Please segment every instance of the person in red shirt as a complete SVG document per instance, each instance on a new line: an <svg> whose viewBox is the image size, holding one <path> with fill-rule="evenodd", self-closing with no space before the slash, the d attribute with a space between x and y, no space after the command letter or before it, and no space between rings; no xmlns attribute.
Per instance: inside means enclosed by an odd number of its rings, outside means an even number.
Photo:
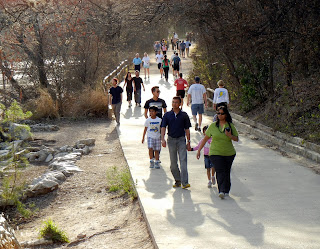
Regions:
<svg viewBox="0 0 320 249"><path fill-rule="evenodd" d="M182 78L182 73L179 74L180 78L176 79L174 83L174 86L176 86L176 91L177 89L176 96L180 96L181 100L182 100L181 102L181 106L183 106L183 102L184 102L183 100L185 96L185 88L189 86L186 80Z"/></svg>

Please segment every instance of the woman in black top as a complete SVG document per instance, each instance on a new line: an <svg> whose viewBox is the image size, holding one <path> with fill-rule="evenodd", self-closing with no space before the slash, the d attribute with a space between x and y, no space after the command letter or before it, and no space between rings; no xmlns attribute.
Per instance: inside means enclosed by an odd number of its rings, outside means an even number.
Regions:
<svg viewBox="0 0 320 249"><path fill-rule="evenodd" d="M133 106L132 105L131 103L132 99L133 87L132 83L133 79L131 76L131 73L128 71L125 77L125 82L123 87L125 88L126 87L127 96L127 100L129 103L129 107Z"/></svg>

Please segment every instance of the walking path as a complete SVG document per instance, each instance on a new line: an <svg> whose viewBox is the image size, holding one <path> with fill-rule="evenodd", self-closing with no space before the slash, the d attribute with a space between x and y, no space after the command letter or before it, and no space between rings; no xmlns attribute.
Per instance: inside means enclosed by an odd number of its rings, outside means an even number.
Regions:
<svg viewBox="0 0 320 249"><path fill-rule="evenodd" d="M146 91L142 93L142 107L134 107L128 108L127 102L123 101L121 112L121 124L118 131L122 147L136 185L137 191L157 246L162 249L173 248L177 249L232 248L295 248L320 248L320 176L309 169L304 167L272 150L264 148L248 138L240 135L241 143L235 143L237 155L232 167L232 185L229 199L221 200L217 195L217 187L208 188L206 173L204 167L203 156L200 160L196 160L196 152L188 152L188 159L189 181L192 187L188 189L172 189L173 179L170 170L170 163L168 149L162 147L161 156L162 165L161 169L149 169L147 143L141 144L142 134L145 120L143 106L146 100L152 97L151 87L156 85L160 86L161 93L159 97L165 99L170 111L172 98L175 94L171 69L168 83L161 79L154 59L150 69L150 80L144 80ZM191 130L191 146L195 146L203 135L194 131L190 108L185 105L183 109L189 114L193 126ZM182 72L187 74L186 68L191 66L191 59L182 59ZM204 116L204 125L211 123L212 117ZM124 101L126 96L124 91Z"/></svg>

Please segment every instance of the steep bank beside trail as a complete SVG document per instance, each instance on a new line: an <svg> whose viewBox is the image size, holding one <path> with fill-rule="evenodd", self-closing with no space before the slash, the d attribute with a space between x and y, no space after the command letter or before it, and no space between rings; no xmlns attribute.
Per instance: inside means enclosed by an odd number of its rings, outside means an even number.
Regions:
<svg viewBox="0 0 320 249"><path fill-rule="evenodd" d="M115 194L106 191L107 184L106 173L107 169L114 166L121 168L127 167L119 141L115 126L112 121L104 120L88 120L76 122L65 122L59 123L60 129L58 132L43 132L35 133L36 139L52 140L56 141L55 146L60 146L68 144L72 144L79 139L91 137L96 139L96 143L91 154L81 157L77 164L84 172L75 174L67 179L56 191L40 197L28 199L28 202L34 202L36 206L39 210L31 220L24 221L23 219L16 222L19 227L17 234L19 242L25 241L29 241L38 239L38 232L43 224L42 222L50 218L63 230L68 234L71 242L76 241L78 235L85 235L87 238L80 242L74 243L72 247L79 248L153 248L146 224L137 201L133 201L128 197L119 197ZM40 248L64 248L68 245L50 245L37 247Z"/></svg>

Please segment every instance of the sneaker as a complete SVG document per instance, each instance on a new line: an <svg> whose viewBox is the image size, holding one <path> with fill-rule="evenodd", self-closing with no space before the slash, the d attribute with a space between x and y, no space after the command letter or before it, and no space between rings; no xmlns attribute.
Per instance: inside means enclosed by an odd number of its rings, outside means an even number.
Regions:
<svg viewBox="0 0 320 249"><path fill-rule="evenodd" d="M225 194L221 192L220 192L218 196L222 199L226 198L225 197Z"/></svg>
<svg viewBox="0 0 320 249"><path fill-rule="evenodd" d="M181 183L179 182L175 182L175 185L174 183L173 188L176 188L181 187Z"/></svg>
<svg viewBox="0 0 320 249"><path fill-rule="evenodd" d="M224 193L225 198L226 197L229 197L229 193Z"/></svg>
<svg viewBox="0 0 320 249"><path fill-rule="evenodd" d="M208 184L209 189L212 185L212 182L210 180L208 183Z"/></svg>
<svg viewBox="0 0 320 249"><path fill-rule="evenodd" d="M198 123L196 123L195 128L196 132L198 129Z"/></svg>
<svg viewBox="0 0 320 249"><path fill-rule="evenodd" d="M201 127L198 127L197 131L198 130L200 133L201 131Z"/></svg>
<svg viewBox="0 0 320 249"><path fill-rule="evenodd" d="M216 181L215 176L212 176L212 185L215 185L216 183Z"/></svg>
<svg viewBox="0 0 320 249"><path fill-rule="evenodd" d="M183 185L182 188L185 189L190 187L190 184L185 184L187 185Z"/></svg>
<svg viewBox="0 0 320 249"><path fill-rule="evenodd" d="M155 161L154 165L156 169L160 169L160 166L159 161Z"/></svg>
<svg viewBox="0 0 320 249"><path fill-rule="evenodd" d="M150 160L150 167L148 168L154 168L154 160Z"/></svg>
<svg viewBox="0 0 320 249"><path fill-rule="evenodd" d="M141 107L141 104L139 102L138 106Z"/></svg>

